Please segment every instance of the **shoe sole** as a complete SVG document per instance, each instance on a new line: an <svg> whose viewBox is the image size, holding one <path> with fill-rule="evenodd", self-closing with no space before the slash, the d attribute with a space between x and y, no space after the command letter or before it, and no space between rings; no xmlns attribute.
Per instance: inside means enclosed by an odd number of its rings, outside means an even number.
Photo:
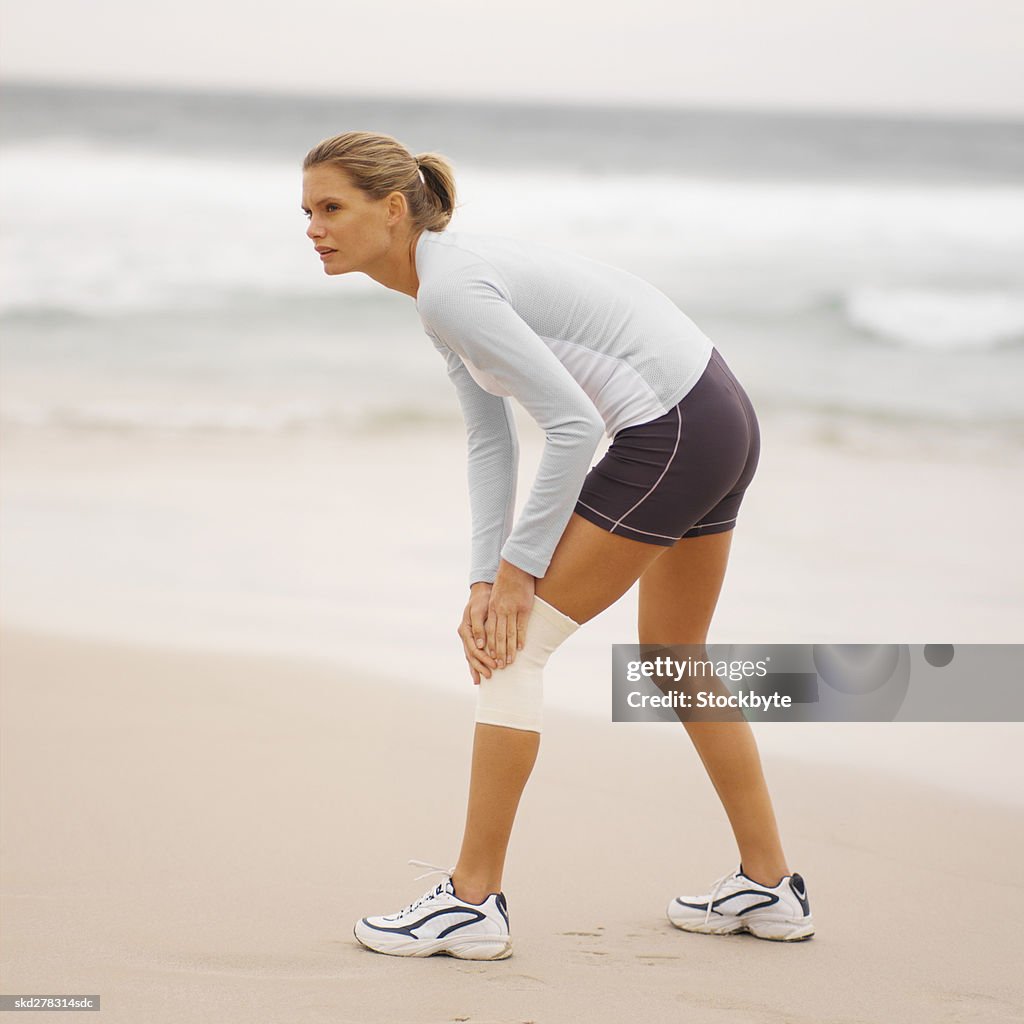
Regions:
<svg viewBox="0 0 1024 1024"><path fill-rule="evenodd" d="M810 940L815 934L813 922L806 919L766 921L760 923L748 922L735 918L709 922L705 924L703 920L687 921L678 921L669 917L670 922L679 929L694 933L724 935L748 933L757 938L772 941L792 942Z"/></svg>
<svg viewBox="0 0 1024 1024"><path fill-rule="evenodd" d="M467 939L453 943L443 940L428 941L415 939L394 943L387 946L373 944L359 935L358 931L354 928L353 933L357 941L365 948L371 951L387 955L410 957L427 957L435 955L446 955L465 960L490 961L508 958L512 953L512 939Z"/></svg>

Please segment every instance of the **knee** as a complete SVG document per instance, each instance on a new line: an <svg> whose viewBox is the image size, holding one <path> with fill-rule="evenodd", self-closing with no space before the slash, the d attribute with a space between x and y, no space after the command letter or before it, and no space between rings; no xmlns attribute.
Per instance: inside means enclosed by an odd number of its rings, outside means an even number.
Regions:
<svg viewBox="0 0 1024 1024"><path fill-rule="evenodd" d="M543 670L552 653L579 628L579 624L536 596L527 627L527 639L511 665L493 672L490 679L482 678L479 686L476 722L532 731L541 732L543 696Z"/></svg>

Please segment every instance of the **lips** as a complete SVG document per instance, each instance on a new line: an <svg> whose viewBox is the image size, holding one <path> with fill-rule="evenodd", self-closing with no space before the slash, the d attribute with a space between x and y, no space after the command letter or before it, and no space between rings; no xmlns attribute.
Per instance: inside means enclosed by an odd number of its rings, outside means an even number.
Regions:
<svg viewBox="0 0 1024 1024"><path fill-rule="evenodd" d="M323 258L324 257L337 251L333 249L325 247L317 247L315 251Z"/></svg>

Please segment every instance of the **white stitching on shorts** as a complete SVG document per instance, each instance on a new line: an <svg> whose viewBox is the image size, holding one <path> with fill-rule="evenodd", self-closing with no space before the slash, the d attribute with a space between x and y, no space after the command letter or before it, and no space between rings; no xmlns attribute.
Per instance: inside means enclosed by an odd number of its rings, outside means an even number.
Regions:
<svg viewBox="0 0 1024 1024"><path fill-rule="evenodd" d="M615 522L613 528L619 526L625 518L649 497L660 483L664 476L667 472L678 450L679 442L681 438L681 429L682 423L681 414L678 404L675 408L678 420L677 437L673 451L662 472L656 481L644 496L640 499ZM648 532L646 531L636 531L639 532Z"/></svg>
<svg viewBox="0 0 1024 1024"><path fill-rule="evenodd" d="M619 523L614 522L613 518L588 505L579 498L577 503L581 505L602 518L606 519L613 524L608 532L613 532L615 528ZM682 538L638 529L627 525L625 528L634 532L666 539L677 540Z"/></svg>
<svg viewBox="0 0 1024 1024"><path fill-rule="evenodd" d="M640 533L645 535L659 537L664 539L681 540L685 534L678 537L642 530L626 525L624 528L633 532ZM578 499L577 503L590 511L614 524L608 532L613 532L615 527L619 525L609 516ZM696 523L685 532L689 532L689 530L724 524L737 521L738 517L734 517L728 520L718 521L710 523Z"/></svg>

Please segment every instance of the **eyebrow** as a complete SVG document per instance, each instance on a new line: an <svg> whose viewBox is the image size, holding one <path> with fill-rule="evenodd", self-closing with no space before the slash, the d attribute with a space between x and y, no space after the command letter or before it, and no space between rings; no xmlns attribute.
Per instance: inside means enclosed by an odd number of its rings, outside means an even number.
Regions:
<svg viewBox="0 0 1024 1024"><path fill-rule="evenodd" d="M312 205L321 205L332 202L341 204L342 200L332 197L327 197L318 200ZM304 205L300 208L305 212L308 208Z"/></svg>

